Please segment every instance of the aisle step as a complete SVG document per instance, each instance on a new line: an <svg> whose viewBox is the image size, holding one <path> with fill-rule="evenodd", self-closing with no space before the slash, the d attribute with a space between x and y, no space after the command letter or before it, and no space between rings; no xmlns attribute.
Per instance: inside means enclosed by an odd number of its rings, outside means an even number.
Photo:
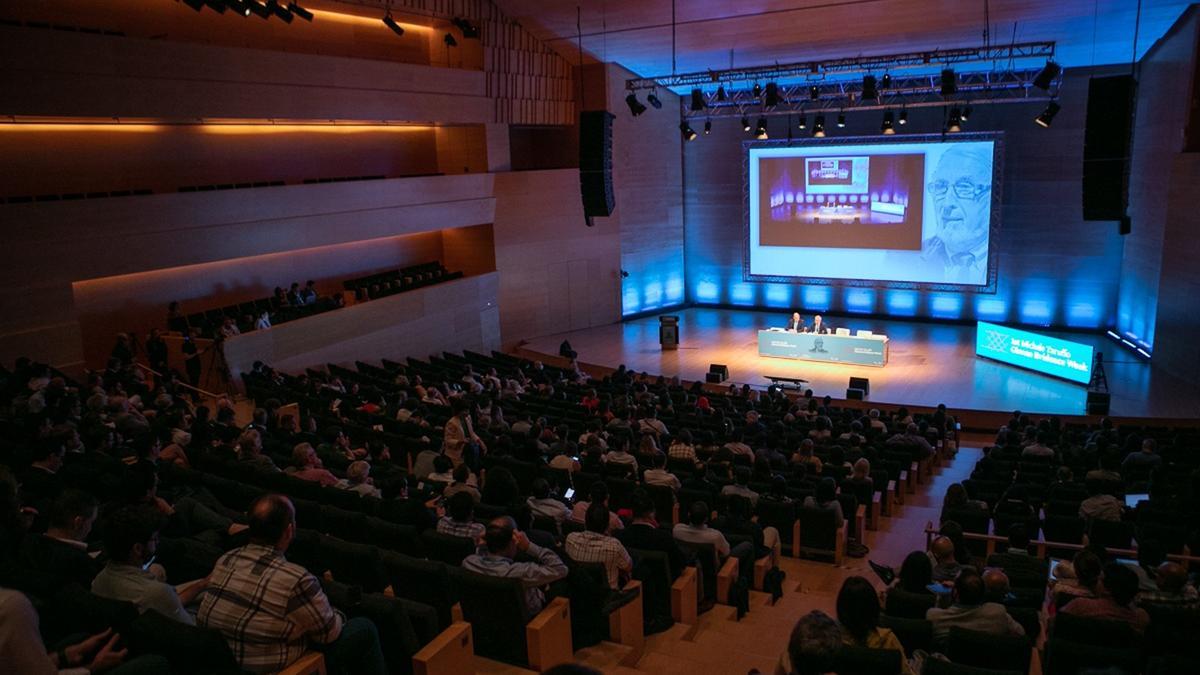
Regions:
<svg viewBox="0 0 1200 675"><path fill-rule="evenodd" d="M474 659L474 672L478 675L537 675L536 671L531 670L476 655Z"/></svg>
<svg viewBox="0 0 1200 675"><path fill-rule="evenodd" d="M607 641L603 641L598 644L575 652L575 661L603 671L621 666L633 665L638 660L639 655L635 653L634 647Z"/></svg>

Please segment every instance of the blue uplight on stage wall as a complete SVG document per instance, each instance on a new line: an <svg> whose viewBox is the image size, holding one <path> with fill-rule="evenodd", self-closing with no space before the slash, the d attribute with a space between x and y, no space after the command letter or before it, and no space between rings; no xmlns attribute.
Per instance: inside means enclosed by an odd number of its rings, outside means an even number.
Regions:
<svg viewBox="0 0 1200 675"><path fill-rule="evenodd" d="M936 318L943 318L956 319L962 317L963 299L962 295L933 295L930 303L931 315Z"/></svg>
<svg viewBox="0 0 1200 675"><path fill-rule="evenodd" d="M1047 326L1051 323L1052 309L1050 301L1046 300L1025 299L1021 301L1020 308L1020 319L1021 323Z"/></svg>
<svg viewBox="0 0 1200 675"><path fill-rule="evenodd" d="M803 302L804 308L812 310L826 311L830 308L832 296L831 289L825 286L810 286L803 289Z"/></svg>
<svg viewBox="0 0 1200 675"><path fill-rule="evenodd" d="M699 302L715 302L719 301L719 289L717 284L711 281L705 280L697 283L695 291L695 299Z"/></svg>
<svg viewBox="0 0 1200 675"><path fill-rule="evenodd" d="M774 308L786 308L793 306L792 297L792 286L784 284L766 284L766 306Z"/></svg>
<svg viewBox="0 0 1200 675"><path fill-rule="evenodd" d="M904 291L894 290L892 291L886 291L886 304L888 313L899 316L913 316L916 314L917 302L917 294L912 291Z"/></svg>
<svg viewBox="0 0 1200 675"><path fill-rule="evenodd" d="M855 288L846 290L844 301L848 312L854 313L869 313L874 311L875 303L875 291L871 289Z"/></svg>
<svg viewBox="0 0 1200 675"><path fill-rule="evenodd" d="M641 310L641 303L637 288L630 287L625 290L622 296L622 314L625 315L633 314Z"/></svg>
<svg viewBox="0 0 1200 675"><path fill-rule="evenodd" d="M747 283L739 283L731 285L730 294L731 303L735 305L750 305L754 304L754 285Z"/></svg>
<svg viewBox="0 0 1200 675"><path fill-rule="evenodd" d="M1006 300L996 298L977 298L975 309L976 316L983 319L998 320L1003 320L1008 312Z"/></svg>
<svg viewBox="0 0 1200 675"><path fill-rule="evenodd" d="M1075 302L1068 305L1067 310L1067 325L1071 327L1082 328L1095 328L1099 326L1099 315L1097 309L1096 304L1091 302Z"/></svg>

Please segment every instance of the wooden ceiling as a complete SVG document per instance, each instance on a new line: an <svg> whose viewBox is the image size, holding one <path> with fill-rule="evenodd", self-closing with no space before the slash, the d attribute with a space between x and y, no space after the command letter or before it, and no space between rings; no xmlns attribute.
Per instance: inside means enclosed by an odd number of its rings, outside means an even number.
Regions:
<svg viewBox="0 0 1200 675"><path fill-rule="evenodd" d="M1067 68L1129 62L1133 53L1138 0L987 0L897 0L675 0L676 72L686 72L798 61L982 45L987 7L991 42L1052 40L1057 42L1057 60ZM672 0L492 0L506 13L574 63L579 57L576 36L576 6L580 6L585 60L617 62L644 77L672 73ZM1136 51L1139 58L1174 22L1189 4L1188 0L1142 0Z"/></svg>

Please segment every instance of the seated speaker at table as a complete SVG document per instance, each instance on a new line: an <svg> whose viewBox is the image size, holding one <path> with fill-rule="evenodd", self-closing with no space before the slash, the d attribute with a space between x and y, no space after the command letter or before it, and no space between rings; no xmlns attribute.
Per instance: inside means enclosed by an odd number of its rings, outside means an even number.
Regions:
<svg viewBox="0 0 1200 675"><path fill-rule="evenodd" d="M804 332L806 329L806 325L799 312L794 312L788 322L786 326L785 330L793 332Z"/></svg>
<svg viewBox="0 0 1200 675"><path fill-rule="evenodd" d="M822 317L820 314L814 316L811 330L804 332L810 332L820 334L827 334L831 332L829 326L823 322Z"/></svg>

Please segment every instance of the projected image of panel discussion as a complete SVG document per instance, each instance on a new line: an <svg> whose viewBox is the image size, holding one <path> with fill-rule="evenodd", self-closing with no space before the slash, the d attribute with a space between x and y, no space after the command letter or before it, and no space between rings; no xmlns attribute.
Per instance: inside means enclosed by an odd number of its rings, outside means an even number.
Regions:
<svg viewBox="0 0 1200 675"><path fill-rule="evenodd" d="M988 284L995 144L994 140L946 142L894 142L874 144L823 144L786 147L751 147L748 151L748 271L750 277L793 277L980 286Z"/></svg>

